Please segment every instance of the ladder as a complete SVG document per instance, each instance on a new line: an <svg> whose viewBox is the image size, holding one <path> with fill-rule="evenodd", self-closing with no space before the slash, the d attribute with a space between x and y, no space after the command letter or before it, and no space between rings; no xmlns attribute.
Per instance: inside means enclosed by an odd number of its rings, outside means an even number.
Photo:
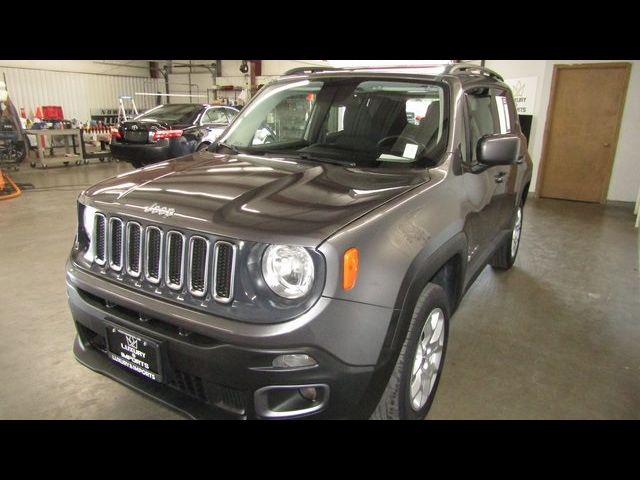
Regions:
<svg viewBox="0 0 640 480"><path fill-rule="evenodd" d="M118 118L118 124L128 120L125 106L124 101L127 100L131 101L131 109L132 113L131 118L138 116L138 111L134 100L132 96L118 96L119 103Z"/></svg>

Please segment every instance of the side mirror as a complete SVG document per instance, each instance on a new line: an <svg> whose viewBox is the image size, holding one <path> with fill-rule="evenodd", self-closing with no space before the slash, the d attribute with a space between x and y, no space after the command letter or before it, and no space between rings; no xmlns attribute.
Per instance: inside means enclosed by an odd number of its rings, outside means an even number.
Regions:
<svg viewBox="0 0 640 480"><path fill-rule="evenodd" d="M490 166L503 165L509 165L515 163L520 149L520 139L518 135L514 134L498 134L494 135L487 135L481 138L478 142L476 152L476 157L478 162L484 165Z"/></svg>

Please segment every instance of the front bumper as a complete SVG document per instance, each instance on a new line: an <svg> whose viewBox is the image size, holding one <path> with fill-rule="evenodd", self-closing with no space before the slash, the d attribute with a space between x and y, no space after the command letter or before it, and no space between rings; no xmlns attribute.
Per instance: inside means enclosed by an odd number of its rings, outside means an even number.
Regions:
<svg viewBox="0 0 640 480"><path fill-rule="evenodd" d="M279 334L269 325L240 324L235 332L218 328L225 321L209 315L211 323L205 326L199 320L202 313L171 305L108 282L80 270L68 262L67 269L67 288L71 310L78 333L74 346L75 357L83 364L171 407L192 418L269 418L259 405L264 405L264 389L270 387L321 385L327 389L321 407L308 413L287 415L286 410L282 417L345 418L367 418L370 401L368 394L386 332L386 328L374 328L379 339L356 328L345 301L326 299L331 304L336 304L339 309L323 307L312 320L284 322L294 325L278 324ZM108 359L105 347L105 322L111 322L162 343L163 372L164 383L154 382ZM317 360L317 366L294 370L279 370L272 367L273 357L287 353L306 353ZM357 307L373 314L374 321L387 326L393 310L363 305ZM344 327L334 331L336 315ZM142 322L139 318L140 312L152 319ZM318 326L331 330L322 333Z"/></svg>

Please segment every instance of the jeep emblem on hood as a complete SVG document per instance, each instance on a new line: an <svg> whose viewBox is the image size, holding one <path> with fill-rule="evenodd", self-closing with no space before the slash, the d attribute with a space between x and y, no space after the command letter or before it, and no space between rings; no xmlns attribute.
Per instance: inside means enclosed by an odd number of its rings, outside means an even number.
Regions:
<svg viewBox="0 0 640 480"><path fill-rule="evenodd" d="M145 213L157 214L161 216L169 217L175 214L175 209L166 207L162 207L155 203L151 205L144 208Z"/></svg>

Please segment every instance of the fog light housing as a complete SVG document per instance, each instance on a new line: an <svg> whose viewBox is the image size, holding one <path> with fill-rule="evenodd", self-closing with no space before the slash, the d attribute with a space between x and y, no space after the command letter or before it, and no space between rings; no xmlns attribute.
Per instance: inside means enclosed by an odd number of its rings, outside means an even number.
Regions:
<svg viewBox="0 0 640 480"><path fill-rule="evenodd" d="M299 389L299 392L302 397L312 402L316 401L318 397L318 392L316 388L314 387L305 387Z"/></svg>
<svg viewBox="0 0 640 480"><path fill-rule="evenodd" d="M273 359L272 364L274 368L281 368L285 369L294 368L300 368L309 367L317 365L317 361L309 355L305 354L283 354Z"/></svg>

